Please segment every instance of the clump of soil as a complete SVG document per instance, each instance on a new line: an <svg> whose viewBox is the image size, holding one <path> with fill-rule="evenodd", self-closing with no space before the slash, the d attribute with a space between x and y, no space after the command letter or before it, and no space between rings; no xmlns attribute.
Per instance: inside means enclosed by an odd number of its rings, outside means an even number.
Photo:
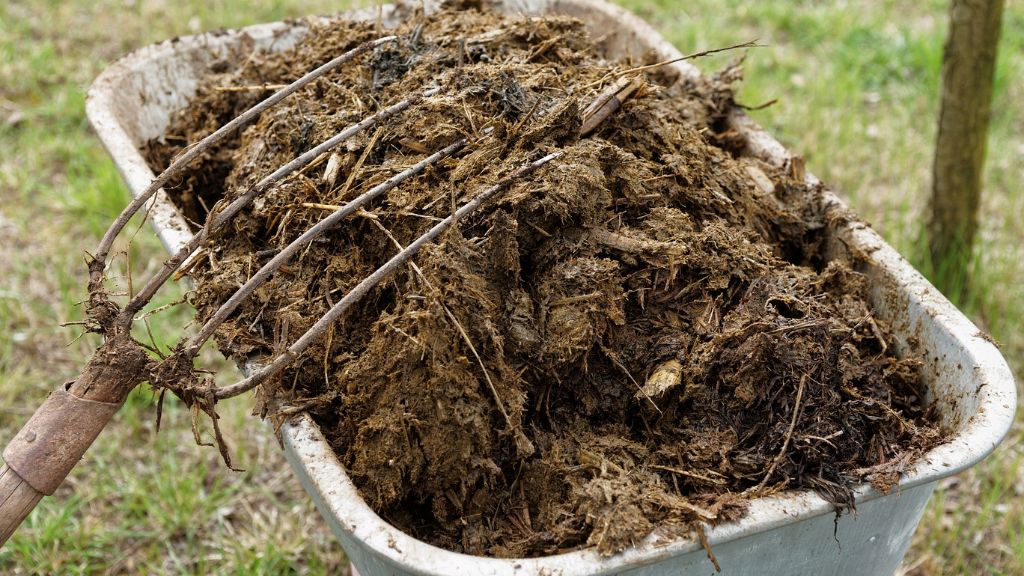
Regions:
<svg viewBox="0 0 1024 576"><path fill-rule="evenodd" d="M589 546L610 554L637 543L655 529L687 531L703 521L715 523L738 518L750 498L784 489L812 488L841 508L853 505L851 487L870 469L884 489L907 463L939 440L926 415L918 360L893 356L888 326L871 315L865 278L845 262L823 260L819 191L768 165L738 155L736 137L718 131L731 104L736 67L707 80L679 82L668 69L649 70L644 88L588 137L579 137L582 110L608 85L608 74L639 63L608 62L579 22L565 17L503 17L479 8L428 15L413 12L394 32L401 38L291 96L215 152L172 190L185 214L199 224L218 200L235 198L272 170L375 110L433 84L442 92L340 148L340 176L328 184L324 162L272 188L211 241L189 272L198 284L191 299L204 319L274 253L340 204L462 136L473 140L462 152L387 194L363 213L314 243L251 298L216 335L221 350L237 359L273 352L302 333L351 287L454 208L524 163L556 149L564 154L487 205L381 285L278 380L264 386L259 396L264 414L283 404L308 407L372 508L399 527L433 544L468 553L508 557L533 556ZM239 54L240 67L212 72L163 140L151 143L152 162L162 168L177 151L267 95L264 91L222 88L284 83L380 33L372 23L315 24L304 42L284 54Z"/></svg>

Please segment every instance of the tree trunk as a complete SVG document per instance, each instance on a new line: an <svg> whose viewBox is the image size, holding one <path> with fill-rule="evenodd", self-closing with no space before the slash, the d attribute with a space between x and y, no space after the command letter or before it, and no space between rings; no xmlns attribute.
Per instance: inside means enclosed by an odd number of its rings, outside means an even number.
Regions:
<svg viewBox="0 0 1024 576"><path fill-rule="evenodd" d="M951 0L949 32L944 53L939 124L934 162L929 230L929 247L940 287L945 289L963 284L977 227L977 218L991 106L996 58L1004 0Z"/></svg>

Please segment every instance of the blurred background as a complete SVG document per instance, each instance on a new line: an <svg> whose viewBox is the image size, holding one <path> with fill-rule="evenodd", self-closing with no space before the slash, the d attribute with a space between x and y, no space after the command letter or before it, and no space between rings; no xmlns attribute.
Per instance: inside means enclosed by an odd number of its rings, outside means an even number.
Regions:
<svg viewBox="0 0 1024 576"><path fill-rule="evenodd" d="M55 386L75 376L98 342L63 324L80 319L86 281L84 257L126 202L128 191L86 121L84 106L88 85L110 62L139 47L179 35L372 5L371 1L283 0L251 3L238 0L8 0L0 5L0 439L6 442ZM768 47L749 52L738 100L752 107L777 99L774 105L751 113L888 240L927 275L930 271L923 235L939 101L939 86L949 7L948 0L616 0L642 16L685 53L757 39ZM346 568L345 556L287 466L267 425L250 416L245 400L224 404L222 427L244 473L228 472L216 451L194 445L188 411L169 399L160 433L155 432L155 400L148 390L138 389L54 498L46 499L0 553L0 572L11 574L305 574L338 573ZM997 69L979 233L970 269L970 288L951 295L976 323L997 340L1016 375L1024 368L1024 190L1024 4L1010 1L1006 7ZM1024 574L1024 427L1018 425L996 453L976 469L943 482L930 503L901 572L905 574ZM141 276L156 269L166 253L146 227L129 243L123 240L120 268ZM151 330L161 345L174 343L191 310L179 307L152 319ZM725 66L733 54L696 61L708 73ZM203 360L231 377L232 369L210 351ZM169 290L158 304L173 302L182 293Z"/></svg>

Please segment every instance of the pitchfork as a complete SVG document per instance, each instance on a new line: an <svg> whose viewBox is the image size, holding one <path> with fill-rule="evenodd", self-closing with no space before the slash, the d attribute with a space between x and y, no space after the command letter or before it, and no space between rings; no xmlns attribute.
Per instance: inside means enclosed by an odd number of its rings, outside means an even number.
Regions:
<svg viewBox="0 0 1024 576"><path fill-rule="evenodd" d="M256 105L211 134L187 148L128 205L109 227L88 263L87 331L101 334L104 340L78 377L54 390L2 453L5 463L0 473L0 546L6 541L44 495L52 495L119 408L134 387L147 380L157 388L173 390L192 410L194 420L201 410L211 417L214 433L226 464L232 465L217 422L215 403L244 393L278 375L323 335L350 307L452 225L539 168L561 156L561 152L551 153L520 166L440 221L364 279L328 310L307 332L237 383L217 388L210 379L199 379L191 366L200 349L237 307L296 253L369 202L471 144L469 138L458 139L341 206L281 250L215 311L195 335L182 341L167 358L155 359L131 335L132 322L160 289L212 235L278 182L328 153L350 137L399 114L414 105L443 91L441 87L426 88L386 107L348 127L274 171L231 202L208 216L205 224L123 307L112 300L103 283L112 245L132 217L146 206L166 182L183 174L202 153L234 133L270 107L326 73L382 45L398 41L393 35L366 42L313 70ZM644 83L640 75L621 76L583 112L582 136L593 130Z"/></svg>

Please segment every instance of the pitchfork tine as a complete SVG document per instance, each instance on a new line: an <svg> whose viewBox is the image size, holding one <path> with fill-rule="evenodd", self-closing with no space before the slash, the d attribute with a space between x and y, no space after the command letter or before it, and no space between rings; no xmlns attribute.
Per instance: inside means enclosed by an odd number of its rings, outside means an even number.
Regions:
<svg viewBox="0 0 1024 576"><path fill-rule="evenodd" d="M330 325L337 321L351 306L362 298L374 287L407 262L425 245L433 240L454 223L474 211L489 199L506 190L516 181L532 173L542 166L559 157L562 153L556 152L524 165L475 197L415 240L375 271L364 279L340 300L305 333L282 353L275 357L271 363L259 369L247 378L234 384L215 390L215 399L220 400L230 398L250 390L270 378L278 374L324 334Z"/></svg>
<svg viewBox="0 0 1024 576"><path fill-rule="evenodd" d="M248 296L296 253L313 240L370 201L423 171L428 167L451 155L466 145L466 138L460 139L365 192L319 222L285 247L258 271L226 301L214 313L195 336L190 339L184 349L187 354L196 354L204 343L212 336L214 332L237 307Z"/></svg>
<svg viewBox="0 0 1024 576"><path fill-rule="evenodd" d="M397 114L425 98L435 95L440 89L432 88L413 95L381 110L344 130L296 158L264 178L244 194L236 199L221 212L211 216L202 230L191 238L147 283L143 288L125 307L122 317L123 321L130 322L134 315L146 305L161 287L196 249L206 241L210 233L218 229L251 203L255 197L286 176L310 163L322 154L332 149L352 136L372 126Z"/></svg>
<svg viewBox="0 0 1024 576"><path fill-rule="evenodd" d="M248 110L189 148L166 169L152 181L144 191L125 207L103 236L94 256L95 260L104 262L115 239L131 219L156 193L165 183L185 170L191 162L203 152L221 141L262 112L309 83L335 68L380 45L398 40L396 36L387 36L372 41L366 42L311 71ZM90 279L95 282L99 281L99 277ZM101 268L97 274L102 274Z"/></svg>

